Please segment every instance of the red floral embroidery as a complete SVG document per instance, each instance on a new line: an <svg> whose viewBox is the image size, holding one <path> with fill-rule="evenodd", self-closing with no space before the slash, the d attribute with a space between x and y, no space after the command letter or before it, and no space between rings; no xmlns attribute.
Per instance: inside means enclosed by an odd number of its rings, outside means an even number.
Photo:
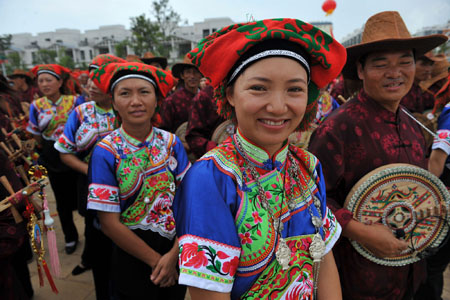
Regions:
<svg viewBox="0 0 450 300"><path fill-rule="evenodd" d="M111 194L109 190L104 188L98 188L94 190L94 194L101 200L108 200L110 198Z"/></svg>
<svg viewBox="0 0 450 300"><path fill-rule="evenodd" d="M223 264L222 271L229 274L230 276L234 276L236 272L238 266L239 260L237 257L235 257L230 261L228 261Z"/></svg>
<svg viewBox="0 0 450 300"><path fill-rule="evenodd" d="M225 259L229 257L230 256L225 253L221 251L219 251L218 250L217 255L220 259Z"/></svg>
<svg viewBox="0 0 450 300"><path fill-rule="evenodd" d="M172 216L168 216L165 225L166 230L170 231L174 229L175 227L175 221L173 217Z"/></svg>
<svg viewBox="0 0 450 300"><path fill-rule="evenodd" d="M251 239L251 234L248 232L243 233L245 234L240 233L239 236L241 239L241 243L242 245L247 244L252 244L253 242L252 237Z"/></svg>
<svg viewBox="0 0 450 300"><path fill-rule="evenodd" d="M254 223L257 224L262 222L262 218L259 215L258 211L254 211L252 214L253 220L254 218Z"/></svg>
<svg viewBox="0 0 450 300"><path fill-rule="evenodd" d="M198 244L195 242L191 243L187 243L183 245L182 252L180 258L182 262L185 266L190 267L199 268L208 264L208 260L206 256L204 251L198 251L199 249Z"/></svg>
<svg viewBox="0 0 450 300"><path fill-rule="evenodd" d="M155 156L159 155L160 151L157 147L152 147L152 150L151 148L150 153L154 156Z"/></svg>

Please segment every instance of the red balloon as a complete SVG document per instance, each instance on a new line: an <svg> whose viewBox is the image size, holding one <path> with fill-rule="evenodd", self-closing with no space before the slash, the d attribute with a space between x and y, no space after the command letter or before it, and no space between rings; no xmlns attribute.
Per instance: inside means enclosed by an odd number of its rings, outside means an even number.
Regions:
<svg viewBox="0 0 450 300"><path fill-rule="evenodd" d="M325 11L327 16L331 14L332 14L336 7L336 2L333 0L327 0L323 3L322 8L322 10Z"/></svg>

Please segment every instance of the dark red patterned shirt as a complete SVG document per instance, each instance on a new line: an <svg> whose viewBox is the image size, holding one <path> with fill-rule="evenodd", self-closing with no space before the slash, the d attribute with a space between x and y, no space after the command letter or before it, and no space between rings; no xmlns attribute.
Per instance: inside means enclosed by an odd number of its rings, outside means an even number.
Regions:
<svg viewBox="0 0 450 300"><path fill-rule="evenodd" d="M192 100L194 98L195 94L194 94L183 87L181 87L168 97L164 100L161 106L161 114L162 122L160 128L169 131L173 133L177 130L180 125L188 121L189 112L191 108Z"/></svg>
<svg viewBox="0 0 450 300"><path fill-rule="evenodd" d="M193 98L192 106L190 111L188 125L186 133L186 140L193 154L198 158L199 158L205 153L215 147L216 143L211 140L212 135L217 127L219 125L225 120L217 114L217 107L213 99L213 88L208 85Z"/></svg>
<svg viewBox="0 0 450 300"><path fill-rule="evenodd" d="M353 217L351 212L343 208L346 197L358 180L377 167L393 163L406 163L426 168L427 164L425 157L425 140L418 125L399 109L396 113L392 113L367 96L362 90L357 97L350 100L335 111L327 118L313 134L309 146L309 150L318 157L322 164L327 190L327 204L335 214L343 229ZM334 248L334 254L339 271L344 299L384 299L388 300L402 299L407 291L416 290L425 275L422 262L400 267L389 267L376 264L366 259L354 250L347 238L342 237L339 242Z"/></svg>
<svg viewBox="0 0 450 300"><path fill-rule="evenodd" d="M434 105L435 98L430 92L424 91L420 88L420 86L414 83L411 88L407 95L403 97L400 103L407 108L410 112L415 113L422 113L426 110L433 109Z"/></svg>
<svg viewBox="0 0 450 300"><path fill-rule="evenodd" d="M27 102L31 104L33 100L34 100L43 96L38 87L32 86L30 86L27 90L27 91L20 93L19 97L21 102Z"/></svg>

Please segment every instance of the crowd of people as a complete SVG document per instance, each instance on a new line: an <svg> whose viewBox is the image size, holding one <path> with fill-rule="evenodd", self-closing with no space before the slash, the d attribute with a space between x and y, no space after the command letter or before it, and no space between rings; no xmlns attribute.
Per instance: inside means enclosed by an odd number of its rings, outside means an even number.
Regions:
<svg viewBox="0 0 450 300"><path fill-rule="evenodd" d="M187 291L192 299L372 299L401 300L442 299L443 274L450 260L449 244L446 239L435 253L416 262L399 266L377 264L358 253L350 242L355 240L378 258L394 257L408 248L406 241L385 225L361 223L343 203L359 180L376 168L393 163L406 163L428 170L450 187L450 92L449 61L444 54L436 54L436 48L447 41L446 35L412 37L398 12L386 11L370 17L365 24L361 43L345 48L331 36L310 24L294 19L270 19L230 25L206 37L179 62L168 68L167 58L147 53L142 57L131 55L125 58L103 53L95 57L86 72L75 72L56 64L37 65L28 72L17 70L0 78L0 123L6 133L22 128L22 138L34 139L39 157L37 162L47 169L65 242L65 253L72 256L78 246L79 235L73 221L73 211L78 210L85 222L85 241L80 263L71 271L73 276L92 270L97 299L184 299ZM30 299L33 294L26 263L31 253L24 224L15 224L10 211L0 212L0 299ZM1 174L8 178L17 192L24 184L16 175L13 164L0 149ZM434 141L409 114L414 114L436 133Z"/></svg>

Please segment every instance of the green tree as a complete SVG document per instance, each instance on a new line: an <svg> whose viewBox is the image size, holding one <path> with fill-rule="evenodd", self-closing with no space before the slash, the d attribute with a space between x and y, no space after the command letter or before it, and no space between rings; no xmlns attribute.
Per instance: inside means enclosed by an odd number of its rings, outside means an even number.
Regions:
<svg viewBox="0 0 450 300"><path fill-rule="evenodd" d="M169 0L156 0L152 2L152 9L153 15L156 19L156 23L159 27L162 35L163 40L167 41L173 34L175 29L177 28L181 20L181 18L179 14L173 10L173 9L169 4Z"/></svg>
<svg viewBox="0 0 450 300"><path fill-rule="evenodd" d="M153 22L143 14L137 17L132 17L131 20L132 24L131 25L132 37L130 45L138 56L142 56L146 51L150 51L157 55L168 57L171 49L171 44L170 40L175 30L178 26L181 20L180 16L169 4L169 0L154 0L152 3L152 14L155 19Z"/></svg>
<svg viewBox="0 0 450 300"><path fill-rule="evenodd" d="M3 60L6 60L6 50L8 50L10 48L11 44L12 35L8 34L10 35L4 35L0 36L0 62L1 64Z"/></svg>
<svg viewBox="0 0 450 300"><path fill-rule="evenodd" d="M127 40L123 40L123 41L116 44L115 47L115 53L117 57L125 58L127 54L127 45L129 45L129 41Z"/></svg>
<svg viewBox="0 0 450 300"><path fill-rule="evenodd" d="M51 64L56 63L56 60L57 54L55 50L39 49L35 54L35 55L32 62L34 65L39 64Z"/></svg>
<svg viewBox="0 0 450 300"><path fill-rule="evenodd" d="M11 52L6 56L8 62L6 66L7 72L9 74L11 74L14 70L19 69L25 69L26 67L19 53L17 52Z"/></svg>
<svg viewBox="0 0 450 300"><path fill-rule="evenodd" d="M70 69L74 69L75 68L75 64L73 58L70 56L63 54L64 55L59 58L59 64Z"/></svg>
<svg viewBox="0 0 450 300"><path fill-rule="evenodd" d="M151 22L150 19L146 18L145 14L139 15L141 16L131 18L131 28L132 34L131 45L136 55L141 56L147 51L155 52L159 47L160 42L162 37L159 28L157 24Z"/></svg>

